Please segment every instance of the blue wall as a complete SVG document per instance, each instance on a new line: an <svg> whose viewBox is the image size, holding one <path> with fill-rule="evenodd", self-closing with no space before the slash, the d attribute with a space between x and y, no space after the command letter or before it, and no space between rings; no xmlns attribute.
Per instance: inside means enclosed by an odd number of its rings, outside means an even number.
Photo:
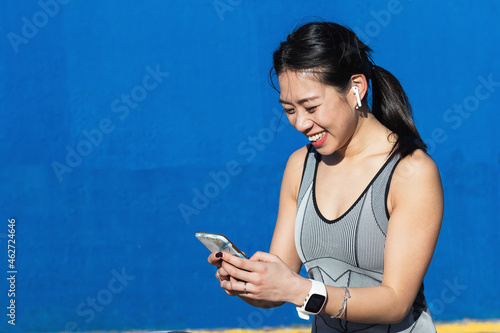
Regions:
<svg viewBox="0 0 500 333"><path fill-rule="evenodd" d="M0 15L0 176L0 277L0 331L36 332L143 329L175 329L233 327L251 328L302 323L291 305L272 310L257 310L220 291L213 268L205 262L208 252L193 236L198 230L225 233L247 253L268 249L276 216L281 176L289 153L307 143L285 120L278 125L278 96L266 81L272 52L293 27L316 16L352 26L375 51L375 61L393 72L402 82L413 103L417 124L441 170L446 197L445 221L435 256L426 279L427 297L435 319L500 318L498 239L500 235L499 203L500 157L498 137L500 86L498 2L384 0L360 2L321 0L302 2L241 0L153 1L4 0ZM9 218L15 218L16 256L15 298L9 296L7 249ZM16 301L16 326L8 325L7 308L11 299Z"/></svg>

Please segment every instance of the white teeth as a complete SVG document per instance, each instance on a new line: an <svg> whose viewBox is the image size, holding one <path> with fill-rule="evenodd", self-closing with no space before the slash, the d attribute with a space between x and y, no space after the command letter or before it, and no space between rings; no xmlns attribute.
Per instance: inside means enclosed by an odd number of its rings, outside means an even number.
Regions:
<svg viewBox="0 0 500 333"><path fill-rule="evenodd" d="M308 139L312 142L317 141L324 137L326 134L326 132L322 132L315 135L311 136L308 137Z"/></svg>

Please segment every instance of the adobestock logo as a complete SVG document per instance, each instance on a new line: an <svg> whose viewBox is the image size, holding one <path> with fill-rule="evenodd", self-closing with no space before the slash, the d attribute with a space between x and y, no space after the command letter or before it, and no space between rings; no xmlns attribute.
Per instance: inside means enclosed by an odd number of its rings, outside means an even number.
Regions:
<svg viewBox="0 0 500 333"><path fill-rule="evenodd" d="M260 152L266 149L275 139L275 135L285 129L285 124L281 122L281 118L282 114L275 108L273 110L274 115L269 121L268 126L263 127L254 135L249 135L237 145L238 158L227 161L222 170L213 170L208 173L210 180L199 187L192 188L193 196L190 203L180 203L178 206L179 211L186 224L190 224L193 215L197 216L206 208L211 204L209 203L222 193L224 189L228 187L232 179L242 173L244 164L253 162Z"/></svg>
<svg viewBox="0 0 500 333"><path fill-rule="evenodd" d="M438 144L441 144L447 141L449 137L447 133L451 130L456 131L461 127L465 119L469 119L473 114L479 110L482 103L491 98L500 86L500 81L494 81L492 72L488 76L479 75L477 79L479 83L474 87L474 92L464 97L460 103L454 103L453 106L445 110L442 115L442 118L445 123L449 125L448 129L441 127L435 127L430 134L430 138L423 139L428 147L427 151L431 155L436 149Z"/></svg>
<svg viewBox="0 0 500 333"><path fill-rule="evenodd" d="M357 35L365 44L369 44L372 38L376 37L381 34L382 29L388 26L391 22L394 15L398 15L402 12L404 8L401 4L399 0L389 0L386 6L386 8L378 11L371 10L370 14L374 19L366 23L363 30L356 26L353 30Z"/></svg>
<svg viewBox="0 0 500 333"><path fill-rule="evenodd" d="M458 283L458 277L454 277L453 283L446 279L442 282L446 287L442 288L439 297L434 299L427 304L432 314L440 314L444 313L446 309L446 305L452 304L467 290L469 286Z"/></svg>
<svg viewBox="0 0 500 333"><path fill-rule="evenodd" d="M227 11L231 12L234 10L236 6L239 6L242 2L242 0L214 0L212 4L219 17L220 21L224 21L224 15Z"/></svg>
<svg viewBox="0 0 500 333"><path fill-rule="evenodd" d="M108 282L105 288L100 289L95 295L95 297L88 297L77 306L75 311L78 316L84 318L85 323L91 323L96 317L96 313L102 312L113 300L114 296L123 292L130 282L134 280L135 276L126 273L125 267L123 267L120 272L115 269L111 270L112 277ZM72 321L68 321L65 326L65 332L74 332L79 331L79 323Z"/></svg>
<svg viewBox="0 0 500 333"><path fill-rule="evenodd" d="M41 0L37 2L41 10L37 11L32 15L31 20L24 15L21 19L23 24L21 28L21 33L17 34L13 32L8 32L7 37L12 47L16 54L19 52L19 46L22 44L26 44L38 34L39 30L47 25L50 19L55 17L59 13L60 5L66 5L71 0Z"/></svg>
<svg viewBox="0 0 500 333"><path fill-rule="evenodd" d="M237 319L240 329L244 329L248 330L257 329L261 327L265 324L265 320L273 315L275 308L272 302L264 301L259 301L259 305L244 318L243 316L238 316Z"/></svg>
<svg viewBox="0 0 500 333"><path fill-rule="evenodd" d="M60 183L64 180L63 175L70 173L82 163L85 158L92 154L95 148L99 147L103 141L104 135L112 133L116 128L115 121L108 117L104 117L99 120L97 127L89 130L83 129L79 132L84 138L78 141L75 146L66 145L66 156L63 162L54 160L51 165L55 175ZM169 76L169 72L162 72L158 63L155 68L148 66L145 67L146 75L142 78L141 83L136 85L127 93L122 93L119 98L115 98L110 105L110 111L117 116L121 122L128 118L132 110L137 108L149 95L154 90L158 88L165 78Z"/></svg>

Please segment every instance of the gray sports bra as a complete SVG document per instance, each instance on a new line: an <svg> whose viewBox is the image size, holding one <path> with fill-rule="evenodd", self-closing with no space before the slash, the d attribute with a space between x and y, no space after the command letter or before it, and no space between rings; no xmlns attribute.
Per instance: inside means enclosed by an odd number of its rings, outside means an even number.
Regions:
<svg viewBox="0 0 500 333"><path fill-rule="evenodd" d="M399 156L392 155L385 163L350 209L337 219L329 220L323 217L316 204L315 189L317 167L321 157L311 145L305 161L298 199L295 227L295 242L298 253L307 270L310 278L321 281L327 285L341 287L359 287L380 286L383 274L385 241L389 220L389 214L386 207L387 195L394 170L400 160ZM411 310L401 323L391 325L381 324L363 324L334 319L323 313L314 317L312 332L421 332L432 332L436 331L426 304L422 285Z"/></svg>

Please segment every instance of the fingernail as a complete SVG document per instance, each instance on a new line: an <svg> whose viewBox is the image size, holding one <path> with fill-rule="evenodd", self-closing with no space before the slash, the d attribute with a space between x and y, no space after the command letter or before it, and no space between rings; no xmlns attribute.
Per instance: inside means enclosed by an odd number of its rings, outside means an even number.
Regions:
<svg viewBox="0 0 500 333"><path fill-rule="evenodd" d="M222 258L223 255L222 252L217 252L219 253L216 253L215 257L218 258Z"/></svg>

